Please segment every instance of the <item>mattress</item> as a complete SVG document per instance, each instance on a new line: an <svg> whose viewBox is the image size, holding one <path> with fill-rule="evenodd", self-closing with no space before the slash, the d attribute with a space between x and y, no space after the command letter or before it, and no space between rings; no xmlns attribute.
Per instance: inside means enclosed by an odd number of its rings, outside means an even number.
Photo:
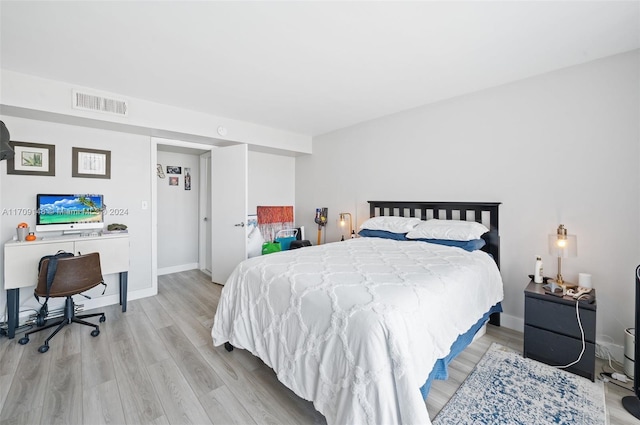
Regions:
<svg viewBox="0 0 640 425"><path fill-rule="evenodd" d="M314 403L315 408L325 416L329 424L431 423L419 389L426 381L437 360L446 356L455 340L469 329L493 306L503 299L502 279L494 261L483 251L468 252L458 248L413 241L399 241L376 238L358 238L350 240L251 258L238 265L223 288L211 332L215 346L228 342L257 356L276 372L279 380L301 397Z"/></svg>

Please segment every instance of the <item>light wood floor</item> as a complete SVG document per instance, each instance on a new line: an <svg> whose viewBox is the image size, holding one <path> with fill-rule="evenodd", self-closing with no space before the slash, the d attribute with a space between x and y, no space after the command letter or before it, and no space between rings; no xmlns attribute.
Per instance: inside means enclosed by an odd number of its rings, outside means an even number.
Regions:
<svg viewBox="0 0 640 425"><path fill-rule="evenodd" d="M325 424L324 417L313 409L312 404L301 399L280 384L272 371L259 360L241 349L228 354L222 347L214 348L211 341L210 330L221 287L208 281L208 277L197 270L160 276L158 296L129 302L127 313L122 313L117 305L104 308L108 320L100 325L101 335L90 337L91 328L76 324L67 327L52 339L49 353L40 354L37 350L50 331L32 335L29 344L22 346L14 339L0 338L0 425L17 424L265 424ZM432 419L457 389L493 341L521 351L523 334L490 326L486 335L468 347L451 365L449 380L435 382L426 401ZM631 393L607 384L606 401L612 425L637 424L636 420L621 408L620 398Z"/></svg>

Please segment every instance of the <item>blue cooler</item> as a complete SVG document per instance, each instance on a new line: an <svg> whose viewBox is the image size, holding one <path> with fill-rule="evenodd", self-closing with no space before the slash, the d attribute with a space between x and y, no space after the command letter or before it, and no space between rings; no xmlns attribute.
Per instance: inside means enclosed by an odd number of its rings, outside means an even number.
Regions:
<svg viewBox="0 0 640 425"><path fill-rule="evenodd" d="M281 248L284 251L289 249L292 242L296 240L298 229L284 229L277 232L275 240L276 242L280 242Z"/></svg>

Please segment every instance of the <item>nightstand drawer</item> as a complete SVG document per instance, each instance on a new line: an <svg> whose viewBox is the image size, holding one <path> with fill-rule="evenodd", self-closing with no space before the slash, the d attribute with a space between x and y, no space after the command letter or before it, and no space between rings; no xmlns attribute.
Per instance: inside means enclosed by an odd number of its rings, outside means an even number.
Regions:
<svg viewBox="0 0 640 425"><path fill-rule="evenodd" d="M582 343L580 339L576 339L562 335L525 325L524 356L536 360L555 366L568 364L574 362L579 356L582 349ZM580 361L574 365L564 369L571 372L590 379L595 380L595 344L586 341L585 347L585 351Z"/></svg>
<svg viewBox="0 0 640 425"><path fill-rule="evenodd" d="M581 335L576 316L576 309L575 304L569 305L531 297L525 297L525 325L529 325L538 328L558 333L581 340ZM580 307L580 318L585 334L585 340L595 344L596 332L596 311Z"/></svg>

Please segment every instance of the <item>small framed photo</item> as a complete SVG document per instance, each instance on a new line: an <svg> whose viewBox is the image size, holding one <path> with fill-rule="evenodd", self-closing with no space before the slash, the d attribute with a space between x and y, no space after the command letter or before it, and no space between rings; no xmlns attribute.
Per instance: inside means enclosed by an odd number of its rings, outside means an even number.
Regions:
<svg viewBox="0 0 640 425"><path fill-rule="evenodd" d="M181 167L179 166L167 166L167 174L181 174Z"/></svg>
<svg viewBox="0 0 640 425"><path fill-rule="evenodd" d="M110 151L82 148L72 147L72 177L98 178L105 179L110 179L111 157Z"/></svg>
<svg viewBox="0 0 640 425"><path fill-rule="evenodd" d="M179 177L175 176L171 176L173 177L169 177L169 185L172 186L178 186L179 184Z"/></svg>
<svg viewBox="0 0 640 425"><path fill-rule="evenodd" d="M15 153L14 157L7 160L7 174L47 176L55 176L55 145L33 143L14 141L10 141L9 144L13 148Z"/></svg>
<svg viewBox="0 0 640 425"><path fill-rule="evenodd" d="M184 186L185 190L191 190L191 168L187 167L185 167L184 172L185 170L184 177Z"/></svg>

